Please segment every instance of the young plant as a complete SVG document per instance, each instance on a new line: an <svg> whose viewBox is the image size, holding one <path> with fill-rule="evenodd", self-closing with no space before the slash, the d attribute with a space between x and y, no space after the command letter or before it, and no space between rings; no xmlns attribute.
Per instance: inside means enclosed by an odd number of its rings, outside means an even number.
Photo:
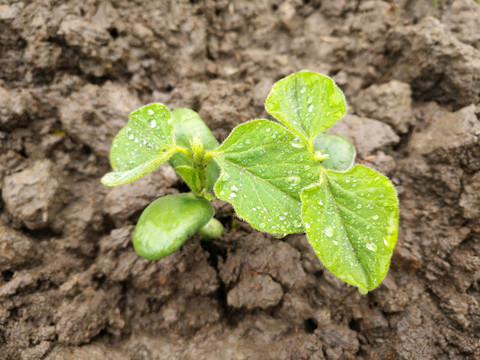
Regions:
<svg viewBox="0 0 480 360"><path fill-rule="evenodd" d="M205 237L220 236L222 229L214 216L212 188L217 197L232 204L238 216L258 230L276 235L304 233L320 260L334 275L355 286L363 293L375 288L385 277L397 239L398 225L398 199L392 183L384 176L362 165L354 165L355 149L347 139L323 132L345 115L345 96L329 77L313 72L301 71L278 81L273 87L266 101L266 109L278 122L262 119L253 120L237 126L220 146L197 113L188 109L176 109L171 112L162 104L150 104L131 113L129 122L114 139L110 158L113 171L102 178L104 185L113 186L135 180L168 161L191 189L191 193L166 196L155 201L144 210L136 226L133 237L134 247L138 254L148 259L159 259L175 251L198 229Z"/></svg>

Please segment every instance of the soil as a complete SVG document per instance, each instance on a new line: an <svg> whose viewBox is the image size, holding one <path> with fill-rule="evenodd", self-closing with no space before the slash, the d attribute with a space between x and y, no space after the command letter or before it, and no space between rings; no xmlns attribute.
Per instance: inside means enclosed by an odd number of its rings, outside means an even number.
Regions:
<svg viewBox="0 0 480 360"><path fill-rule="evenodd" d="M0 359L134 359L480 359L480 2L468 0L425 1L270 0L266 1L131 1L125 0L5 1L0 8ZM255 231L235 217L231 206L215 201L218 217L227 226L223 238L204 244L195 235L181 250L155 263L138 257L131 246L131 232L143 208L157 197L187 189L167 165L133 183L113 188L103 187L98 180L109 170L108 154L112 137L126 123L129 112L151 101L197 110L221 142L236 124L266 115L262 106L273 82L302 68L331 75L344 91L349 102L348 116L330 131L349 137L358 148L358 161L387 174L397 186L401 208L399 239L386 280L376 289L363 297L355 288L336 279L320 263L303 235L291 235L281 240Z"/></svg>

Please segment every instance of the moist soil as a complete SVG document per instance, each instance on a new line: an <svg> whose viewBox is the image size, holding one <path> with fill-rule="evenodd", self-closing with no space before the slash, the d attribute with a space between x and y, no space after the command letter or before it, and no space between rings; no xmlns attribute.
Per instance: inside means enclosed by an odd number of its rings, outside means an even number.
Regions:
<svg viewBox="0 0 480 360"><path fill-rule="evenodd" d="M262 1L129 1L125 0L1 1L0 14L0 359L368 359L480 359L480 3L471 0L421 1L274 0ZM273 82L302 68L331 75L346 94L349 114L330 130L353 141L358 151L357 161L385 173L396 184L400 202L400 232L389 272L381 286L365 295L331 275L319 262L304 235L290 235L280 240L254 230L237 218L229 205L216 201L217 215L227 228L222 238L205 244L195 235L179 251L157 262L138 258L131 245L132 231L141 211L155 198L187 189L168 165L130 184L108 189L98 181L109 169L110 140L127 121L129 112L149 102L162 102L171 108L188 107L198 111L219 141L223 141L234 126L253 118L266 117L263 105Z"/></svg>

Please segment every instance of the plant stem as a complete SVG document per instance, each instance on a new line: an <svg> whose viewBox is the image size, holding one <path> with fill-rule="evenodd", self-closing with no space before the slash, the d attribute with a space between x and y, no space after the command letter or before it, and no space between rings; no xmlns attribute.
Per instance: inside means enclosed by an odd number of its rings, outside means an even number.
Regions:
<svg viewBox="0 0 480 360"><path fill-rule="evenodd" d="M196 195L210 199L211 196L208 192L208 187L207 172L206 168L207 164L211 161L211 151L205 151L199 137L197 137L191 142L192 152L192 159L193 167L197 174L200 181L200 192Z"/></svg>

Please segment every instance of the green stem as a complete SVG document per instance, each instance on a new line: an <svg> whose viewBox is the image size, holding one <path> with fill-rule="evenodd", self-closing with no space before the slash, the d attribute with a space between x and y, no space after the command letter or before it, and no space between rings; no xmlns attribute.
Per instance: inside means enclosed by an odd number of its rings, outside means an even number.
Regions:
<svg viewBox="0 0 480 360"><path fill-rule="evenodd" d="M202 164L194 164L194 168L197 172L199 176L201 187L201 191L204 192L207 188L208 187L207 180L206 169L206 165Z"/></svg>
<svg viewBox="0 0 480 360"><path fill-rule="evenodd" d="M191 159L193 164L193 168L197 174L200 181L200 192L196 195L212 200L212 195L208 193L208 189L207 168L206 170L207 165L211 160L212 156L211 151L205 151L203 145L200 141L200 137L196 137L191 143L192 148L192 152Z"/></svg>

